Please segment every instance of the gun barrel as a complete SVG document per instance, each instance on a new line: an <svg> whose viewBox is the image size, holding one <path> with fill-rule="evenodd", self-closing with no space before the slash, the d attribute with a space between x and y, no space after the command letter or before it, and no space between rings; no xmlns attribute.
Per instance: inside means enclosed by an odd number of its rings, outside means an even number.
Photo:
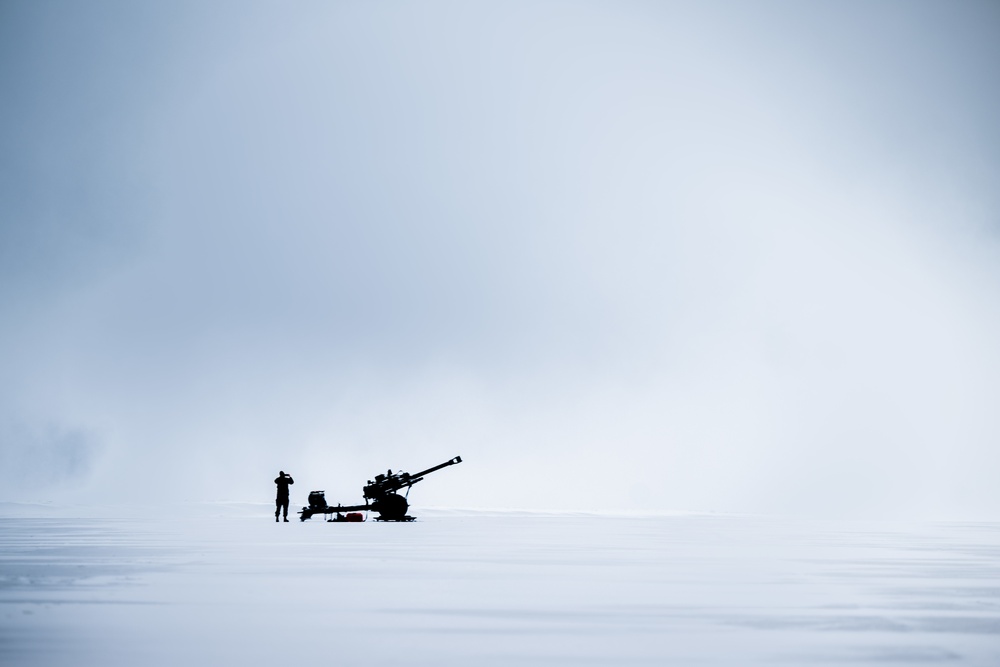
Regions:
<svg viewBox="0 0 1000 667"><path fill-rule="evenodd" d="M448 461L417 473L410 475L410 479L421 478L426 475L446 467L463 462L459 455Z"/></svg>

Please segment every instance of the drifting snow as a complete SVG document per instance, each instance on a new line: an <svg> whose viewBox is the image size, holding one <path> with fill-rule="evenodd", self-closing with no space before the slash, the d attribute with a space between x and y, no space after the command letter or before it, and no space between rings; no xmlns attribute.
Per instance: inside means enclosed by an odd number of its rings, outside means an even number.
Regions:
<svg viewBox="0 0 1000 667"><path fill-rule="evenodd" d="M696 515L622 516L484 513L424 510L413 524L274 523L266 508L233 503L192 509L186 521L150 512L147 518L55 518L56 509L5 507L0 524L0 663L25 666L328 665L774 665L836 665L944 663L989 666L1000 664L1000 527L996 524L944 524L808 523L758 517Z"/></svg>

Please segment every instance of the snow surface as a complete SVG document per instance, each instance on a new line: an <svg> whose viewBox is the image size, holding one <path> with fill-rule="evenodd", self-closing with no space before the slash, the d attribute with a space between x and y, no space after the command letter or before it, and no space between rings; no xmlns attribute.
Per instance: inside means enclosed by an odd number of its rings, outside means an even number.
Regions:
<svg viewBox="0 0 1000 667"><path fill-rule="evenodd" d="M0 664L21 666L216 665L864 665L923 664L1000 665L1000 523L901 524L793 521L766 517L702 515L624 516L422 510L412 524L331 524L316 520L275 524L267 506L229 504L170 512L121 519L59 517L60 509L37 507L0 507Z"/></svg>

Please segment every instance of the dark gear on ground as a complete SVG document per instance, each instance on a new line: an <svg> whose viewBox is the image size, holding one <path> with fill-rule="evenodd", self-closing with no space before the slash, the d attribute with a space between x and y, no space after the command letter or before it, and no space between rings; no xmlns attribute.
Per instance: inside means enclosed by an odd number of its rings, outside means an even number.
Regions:
<svg viewBox="0 0 1000 667"><path fill-rule="evenodd" d="M285 522L289 522L287 518L289 503L289 486L295 482L292 478L283 471L279 471L279 476L274 480L277 487L275 521L279 522L279 514L283 513Z"/></svg>

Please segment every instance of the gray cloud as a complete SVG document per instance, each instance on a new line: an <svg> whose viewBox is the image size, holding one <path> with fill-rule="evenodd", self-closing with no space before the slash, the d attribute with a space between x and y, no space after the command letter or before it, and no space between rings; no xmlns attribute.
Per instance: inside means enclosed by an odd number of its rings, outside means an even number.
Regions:
<svg viewBox="0 0 1000 667"><path fill-rule="evenodd" d="M17 492L57 494L60 487L67 487L78 492L101 455L99 441L95 434L77 429L70 429L54 424L31 425L15 422L6 422L0 432L0 469L3 473L3 483L6 488L16 490L10 497L18 500Z"/></svg>
<svg viewBox="0 0 1000 667"><path fill-rule="evenodd" d="M970 4L943 14L933 2L854 6L547 3L469 7L459 4L354 6L349 4L174 6L121 12L117 5L9 10L24 36L6 45L5 88L23 93L4 104L6 159L5 238L4 308L18 315L2 328L8 378L1 388L10 415L100 431L108 449L92 479L94 498L131 484L186 498L257 496L278 468L291 469L302 484L354 493L359 480L386 466L422 466L462 453L468 464L420 492L439 504L961 515L995 515L999 501L984 474L995 461L997 373L996 99L995 7Z"/></svg>

